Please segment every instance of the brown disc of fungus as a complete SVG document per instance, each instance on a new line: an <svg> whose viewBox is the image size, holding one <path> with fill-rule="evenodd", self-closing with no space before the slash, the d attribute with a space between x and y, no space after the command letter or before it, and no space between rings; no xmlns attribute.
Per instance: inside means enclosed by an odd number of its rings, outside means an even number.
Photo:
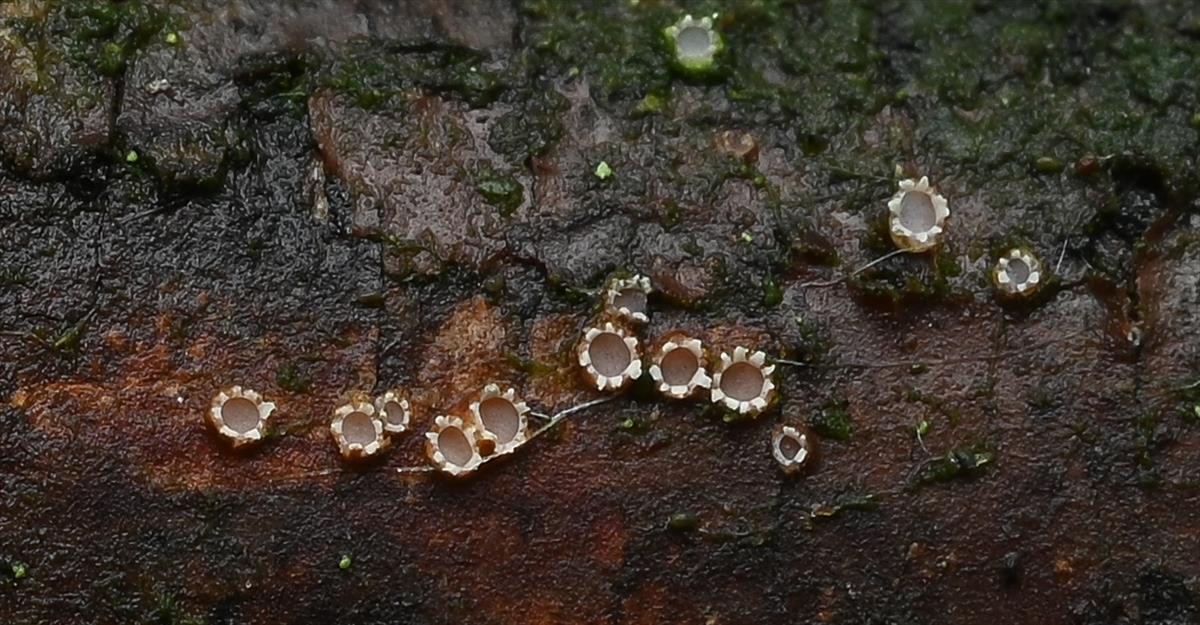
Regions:
<svg viewBox="0 0 1200 625"><path fill-rule="evenodd" d="M1041 261L1030 250L1019 248L1014 248L1007 251L1002 255L993 269L992 274L993 282L1002 296L1013 298L1022 298L1032 296L1037 292L1044 281L1044 271Z"/></svg>
<svg viewBox="0 0 1200 625"><path fill-rule="evenodd" d="M740 346L735 348L732 354L726 352L721 354L719 366L713 377L711 393L712 402L724 405L728 409L745 416L754 416L766 409L773 398L775 386L773 379L774 365L765 365L765 353L758 351L751 353L746 348Z"/></svg>
<svg viewBox="0 0 1200 625"><path fill-rule="evenodd" d="M663 344L650 367L649 372L655 383L657 389L667 397L679 399L688 397L701 389L710 389L712 381L705 367L705 358L701 340L687 337L682 337Z"/></svg>
<svg viewBox="0 0 1200 625"><path fill-rule="evenodd" d="M598 390L618 390L640 376L642 372L642 365L638 351L638 340L610 323L606 323L602 328L592 327L587 329L578 350L578 362L585 372L590 382L596 386Z"/></svg>
<svg viewBox="0 0 1200 625"><path fill-rule="evenodd" d="M648 297L651 291L650 278L638 275L631 278L612 281L605 293L605 307L608 313L634 323L646 323L649 319Z"/></svg>
<svg viewBox="0 0 1200 625"><path fill-rule="evenodd" d="M771 439L771 447L772 455L784 472L789 475L799 474L811 461L813 449L810 439L802 430L793 426L780 424L773 429Z"/></svg>
<svg viewBox="0 0 1200 625"><path fill-rule="evenodd" d="M476 433L473 427L466 425L461 418L443 415L436 418L433 430L426 433L426 454L435 467L446 474L457 477L468 474L476 469L483 461L478 449Z"/></svg>
<svg viewBox="0 0 1200 625"><path fill-rule="evenodd" d="M390 434L404 433L407 429L412 417L410 404L399 391L390 390L375 399L374 406L377 416L382 422L384 431Z"/></svg>
<svg viewBox="0 0 1200 625"><path fill-rule="evenodd" d="M222 438L228 441L235 448L241 447L259 442L265 436L267 420L275 408L275 403L263 401L257 392L237 386L220 391L213 399L210 409L206 415L208 422Z"/></svg>
<svg viewBox="0 0 1200 625"><path fill-rule="evenodd" d="M940 241L940 235L944 232L945 222L949 215L948 202L929 183L928 176L917 180L911 179L900 181L898 192L888 201L889 219L889 232L896 246L909 252L922 252L936 247Z"/></svg>
<svg viewBox="0 0 1200 625"><path fill-rule="evenodd" d="M364 401L351 401L335 410L333 419L330 426L330 431L343 457L352 460L368 458L382 451L386 446L383 423L377 416L373 405Z"/></svg>
<svg viewBox="0 0 1200 625"><path fill-rule="evenodd" d="M480 440L481 455L501 455L512 452L527 440L528 416L529 409L512 388L502 392L497 384L490 384L485 387L478 401L471 404L470 409L477 428L477 433ZM489 454L483 454L485 439L494 447Z"/></svg>

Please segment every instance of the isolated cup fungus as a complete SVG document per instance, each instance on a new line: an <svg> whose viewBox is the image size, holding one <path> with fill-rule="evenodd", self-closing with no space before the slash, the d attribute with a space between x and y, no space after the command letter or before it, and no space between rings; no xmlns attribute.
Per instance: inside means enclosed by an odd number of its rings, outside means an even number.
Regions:
<svg viewBox="0 0 1200 625"><path fill-rule="evenodd" d="M651 291L651 285L648 277L638 275L631 278L612 280L605 292L605 308L608 313L635 323L645 323L649 321L648 312L648 296Z"/></svg>
<svg viewBox="0 0 1200 625"><path fill-rule="evenodd" d="M383 422L377 417L374 405L364 401L353 400L335 409L330 431L343 457L350 460L362 459L375 455L384 449L386 445Z"/></svg>
<svg viewBox="0 0 1200 625"><path fill-rule="evenodd" d="M488 440L494 447L490 454L503 455L513 451L526 441L528 424L527 417L529 409L525 403L511 387L502 393L498 384L489 384L484 389L478 401L471 404L470 409L477 427L479 441Z"/></svg>
<svg viewBox="0 0 1200 625"><path fill-rule="evenodd" d="M800 473L809 461L814 450L806 434L796 427L780 424L773 429L771 437L771 454L785 474L792 475Z"/></svg>
<svg viewBox="0 0 1200 625"><path fill-rule="evenodd" d="M745 416L754 416L766 409L773 398L775 386L772 377L775 367L771 365L765 365L766 355L759 350L751 354L746 348L738 346L731 353L723 352L720 357L720 362L712 380L711 401Z"/></svg>
<svg viewBox="0 0 1200 625"><path fill-rule="evenodd" d="M426 434L426 454L435 467L446 474L457 477L474 471L483 461L478 451L476 434L474 428L464 424L462 418L442 415L436 418L434 428Z"/></svg>
<svg viewBox="0 0 1200 625"><path fill-rule="evenodd" d="M666 341L658 351L649 369L649 373L655 382L656 388L664 395L671 398L682 399L692 395L700 389L710 389L712 381L705 367L705 354L700 340L687 337Z"/></svg>
<svg viewBox="0 0 1200 625"><path fill-rule="evenodd" d="M409 402L399 391L390 390L375 399L374 406L376 415L382 423L383 430L390 434L398 434L406 431L411 420L411 410Z"/></svg>
<svg viewBox="0 0 1200 625"><path fill-rule="evenodd" d="M686 15L675 23L665 28L663 32L676 64L685 72L704 73L713 69L716 55L720 53L724 46L723 40L713 27L714 15L695 19L690 15Z"/></svg>
<svg viewBox="0 0 1200 625"><path fill-rule="evenodd" d="M207 415L207 420L220 436L228 441L235 448L256 443L264 437L267 420L276 407L273 402L265 402L257 392L237 386L220 391L213 399Z"/></svg>
<svg viewBox="0 0 1200 625"><path fill-rule="evenodd" d="M914 253L926 251L937 246L949 214L947 201L930 184L926 175L919 180L907 179L899 182L899 191L888 201L889 219L889 230L892 240L898 248Z"/></svg>
<svg viewBox="0 0 1200 625"><path fill-rule="evenodd" d="M992 279L1001 296L1016 298L1030 297L1037 292L1043 282L1044 272L1041 261L1031 251L1021 248L1012 248L1002 254L992 271Z"/></svg>
<svg viewBox="0 0 1200 625"><path fill-rule="evenodd" d="M578 362L585 372L590 382L594 384L598 390L619 390L642 374L642 364L639 356L637 338L626 335L625 331L608 322L602 327L588 327L578 348Z"/></svg>

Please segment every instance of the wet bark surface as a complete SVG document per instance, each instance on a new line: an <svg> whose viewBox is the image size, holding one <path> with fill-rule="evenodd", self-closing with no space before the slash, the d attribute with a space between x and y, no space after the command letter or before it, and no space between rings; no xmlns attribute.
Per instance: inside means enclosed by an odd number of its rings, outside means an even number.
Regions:
<svg viewBox="0 0 1200 625"><path fill-rule="evenodd" d="M499 1L0 1L0 622L22 623L1193 623L1200 619L1200 76L1200 10L1191 2L1004 3L745 0L731 3ZM396 469L426 465L423 435L438 414L461 414L487 383L515 386L537 412L551 413L597 398L575 365L575 348L608 278L638 273L654 281L645 344L683 330L717 351L743 345L778 357L779 402L758 419L738 420L706 402L665 402L644 379L614 401L574 414L513 454L460 481ZM327 428L334 409L350 392L404 388L413 399L414 425L379 462L343 462ZM884 206L900 178L928 175L951 205L945 243L935 252L870 262L891 251ZM279 406L264 445L236 454L206 427L203 416L217 390L235 384L258 390ZM711 73L690 76L674 66L661 31L686 13L713 14L726 46ZM1016 244L1034 251L1052 276L1040 295L1020 304L996 298L989 274L1000 253ZM770 431L778 422L808 427L818 458L802 476L786 477L769 453Z"/></svg>

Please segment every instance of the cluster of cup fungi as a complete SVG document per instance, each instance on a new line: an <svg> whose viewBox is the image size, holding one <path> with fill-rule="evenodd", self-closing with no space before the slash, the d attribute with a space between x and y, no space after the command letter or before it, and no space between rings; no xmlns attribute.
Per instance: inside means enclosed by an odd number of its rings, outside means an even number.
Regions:
<svg viewBox="0 0 1200 625"><path fill-rule="evenodd" d="M656 390L670 400L705 399L743 417L753 417L768 410L776 396L775 367L764 352L742 346L712 354L698 338L674 331L652 342L655 347L645 354L635 330L649 321L650 279L641 275L611 280L602 294L602 314L584 329L575 352L579 368L587 383L612 396L648 372ZM528 417L534 414L514 389L487 384L463 415L438 414L426 436L425 451L432 468L454 477L468 475L490 460L510 454L532 439ZM375 457L388 448L391 438L407 432L412 419L411 406L400 390L390 390L374 398L358 393L333 411L329 431L343 458L353 461ZM924 253L935 249L941 242L950 213L948 203L927 178L900 180L896 193L887 201L889 233L899 252ZM216 394L206 418L212 428L235 448L262 442L274 405L252 390L234 386ZM1004 250L991 272L992 283L1003 298L1031 297L1045 281L1045 268L1033 252L1023 247ZM798 475L811 465L816 449L804 426L780 423L771 431L771 455L786 475ZM559 413L583 409L587 404ZM549 416L551 426L559 420Z"/></svg>

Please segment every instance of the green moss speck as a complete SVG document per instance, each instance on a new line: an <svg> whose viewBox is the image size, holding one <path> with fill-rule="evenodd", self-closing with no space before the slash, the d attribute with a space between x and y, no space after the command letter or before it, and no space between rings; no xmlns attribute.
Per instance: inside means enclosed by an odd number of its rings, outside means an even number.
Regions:
<svg viewBox="0 0 1200 625"><path fill-rule="evenodd" d="M524 34L540 65L562 76L583 76L600 99L624 98L639 99L648 93L663 93L668 92L671 78L669 65L664 59L661 24L672 22L677 17L669 8L658 3L642 3L636 7L629 3L565 2L558 0L526 0L522 7L529 21Z"/></svg>
<svg viewBox="0 0 1200 625"><path fill-rule="evenodd" d="M64 27L70 42L67 47L71 57L78 63L91 66L104 76L115 77L123 74L128 63L138 50L158 39L158 35L172 21L166 11L149 0L128 0L120 2L109 0L76 0L64 4Z"/></svg>
<svg viewBox="0 0 1200 625"><path fill-rule="evenodd" d="M778 306L783 300L783 290L772 277L766 277L763 282L763 302L765 306L770 307Z"/></svg>
<svg viewBox="0 0 1200 625"><path fill-rule="evenodd" d="M86 320L82 320L72 325L56 338L52 345L53 349L61 353L78 353L86 327Z"/></svg>
<svg viewBox="0 0 1200 625"><path fill-rule="evenodd" d="M1063 162L1055 158L1043 156L1036 159L1033 165L1036 171L1043 174L1059 174L1065 167Z"/></svg>
<svg viewBox="0 0 1200 625"><path fill-rule="evenodd" d="M289 392L296 393L306 393L311 390L312 382L310 377L295 363L286 363L279 368L276 375L276 382L279 387Z"/></svg>
<svg viewBox="0 0 1200 625"><path fill-rule="evenodd" d="M614 173L610 166L605 161L601 161L596 167L594 172L595 176L601 180L607 180L612 177Z"/></svg>
<svg viewBox="0 0 1200 625"><path fill-rule="evenodd" d="M837 497L833 502L814 504L805 521L805 529L813 530L816 522L831 520L848 511L872 511L878 509L879 505L875 497L870 494L845 494Z"/></svg>
<svg viewBox="0 0 1200 625"><path fill-rule="evenodd" d="M984 471L985 466L990 464L994 458L992 453L977 446L972 448L964 448L954 449L939 457L931 459L923 469L917 475L916 480L917 484L925 484L937 482L943 482L959 478L971 478L980 476Z"/></svg>
<svg viewBox="0 0 1200 625"><path fill-rule="evenodd" d="M649 115L661 112L666 103L665 98L653 93L645 96L634 109L634 113L638 115Z"/></svg>
<svg viewBox="0 0 1200 625"><path fill-rule="evenodd" d="M27 566L24 563L16 562L11 567L12 576L14 580L19 580L23 579L27 576L28 572Z"/></svg>
<svg viewBox="0 0 1200 625"><path fill-rule="evenodd" d="M347 570L351 568L352 564L352 559L350 555L342 555L337 567L341 570Z"/></svg>
<svg viewBox="0 0 1200 625"><path fill-rule="evenodd" d="M325 85L352 98L357 106L367 109L379 108L397 99L417 93L432 93L456 97L476 107L486 106L495 100L507 87L510 78L501 72L489 69L488 58L484 53L453 45L433 45L416 49L382 47L362 42L337 61L323 80Z"/></svg>
<svg viewBox="0 0 1200 625"><path fill-rule="evenodd" d="M810 426L823 437L839 441L848 441L853 435L853 428L847 408L847 401L834 401L826 404L810 417Z"/></svg>
<svg viewBox="0 0 1200 625"><path fill-rule="evenodd" d="M497 207L503 216L512 216L524 200L524 189L520 182L511 176L489 175L479 181L476 186L476 190L480 193L487 202Z"/></svg>
<svg viewBox="0 0 1200 625"><path fill-rule="evenodd" d="M689 532L697 529L699 525L699 519L696 515L689 513L677 513L670 516L666 524L667 528L672 531L679 532Z"/></svg>
<svg viewBox="0 0 1200 625"><path fill-rule="evenodd" d="M101 73L107 76L115 76L121 73L125 67L126 59L126 55L124 47L120 44L115 42L108 42L101 48L100 53L96 59L96 63L98 68Z"/></svg>

